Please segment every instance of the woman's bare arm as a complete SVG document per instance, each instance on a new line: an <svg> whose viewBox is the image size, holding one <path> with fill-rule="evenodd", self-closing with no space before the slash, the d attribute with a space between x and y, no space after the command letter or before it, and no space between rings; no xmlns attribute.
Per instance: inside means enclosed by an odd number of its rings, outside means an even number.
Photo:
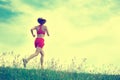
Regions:
<svg viewBox="0 0 120 80"><path fill-rule="evenodd" d="M48 36L50 36L49 32L47 28L47 26L45 26L45 30Z"/></svg>
<svg viewBox="0 0 120 80"><path fill-rule="evenodd" d="M33 37L35 37L34 32L33 34L33 30L36 30L37 26L34 27L30 29L32 30L30 30Z"/></svg>

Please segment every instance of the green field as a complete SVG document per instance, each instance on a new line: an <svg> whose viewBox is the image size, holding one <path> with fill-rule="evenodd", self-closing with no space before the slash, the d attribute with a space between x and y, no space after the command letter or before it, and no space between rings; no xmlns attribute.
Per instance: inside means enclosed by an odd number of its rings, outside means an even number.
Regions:
<svg viewBox="0 0 120 80"><path fill-rule="evenodd" d="M87 70L87 71L84 69L90 68L90 66L87 66L86 68L86 59L83 59L81 63L79 64L76 63L75 59L72 59L72 61L70 65L67 69L63 70L61 69L64 68L64 65L60 65L59 62L54 59L49 60L46 65L46 68L44 70L40 69L39 68L38 64L36 63L39 63L35 61L37 61L36 58L33 60L31 62L32 65L28 65L26 69L21 67L23 67L22 60L21 62L22 58L18 53L18 55L14 55L12 51L11 53L2 53L0 56L0 80L120 80L119 68L112 66L114 67L110 67L113 65L103 66L103 68L102 69L98 69L93 66L91 67L93 68L95 69L93 70ZM31 67L31 68L28 67L32 66Z"/></svg>
<svg viewBox="0 0 120 80"><path fill-rule="evenodd" d="M63 71L58 71L47 69L43 70L39 69L28 69L16 68L4 67L0 67L0 80L120 80L120 75L112 75L98 74L82 73L71 72Z"/></svg>

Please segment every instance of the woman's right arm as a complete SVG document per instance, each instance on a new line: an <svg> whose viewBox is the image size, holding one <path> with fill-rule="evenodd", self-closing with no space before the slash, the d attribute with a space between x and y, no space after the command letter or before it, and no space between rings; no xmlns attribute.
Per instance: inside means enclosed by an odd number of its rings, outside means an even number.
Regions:
<svg viewBox="0 0 120 80"><path fill-rule="evenodd" d="M45 26L45 30L48 36L50 36L49 32L47 28L47 26Z"/></svg>

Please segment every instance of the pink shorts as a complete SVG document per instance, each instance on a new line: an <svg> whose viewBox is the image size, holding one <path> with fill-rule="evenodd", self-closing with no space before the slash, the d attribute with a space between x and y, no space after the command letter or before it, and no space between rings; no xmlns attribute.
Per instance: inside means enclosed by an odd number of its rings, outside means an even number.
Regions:
<svg viewBox="0 0 120 80"><path fill-rule="evenodd" d="M43 48L44 44L44 39L42 38L36 38L34 44L36 49L38 47Z"/></svg>

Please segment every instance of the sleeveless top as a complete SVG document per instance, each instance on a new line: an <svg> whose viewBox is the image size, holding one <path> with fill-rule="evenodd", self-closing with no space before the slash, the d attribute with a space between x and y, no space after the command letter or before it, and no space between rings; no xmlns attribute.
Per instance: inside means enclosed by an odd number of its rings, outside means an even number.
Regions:
<svg viewBox="0 0 120 80"><path fill-rule="evenodd" d="M45 34L45 31L42 30L42 25L39 25L39 29L37 30L37 34Z"/></svg>

